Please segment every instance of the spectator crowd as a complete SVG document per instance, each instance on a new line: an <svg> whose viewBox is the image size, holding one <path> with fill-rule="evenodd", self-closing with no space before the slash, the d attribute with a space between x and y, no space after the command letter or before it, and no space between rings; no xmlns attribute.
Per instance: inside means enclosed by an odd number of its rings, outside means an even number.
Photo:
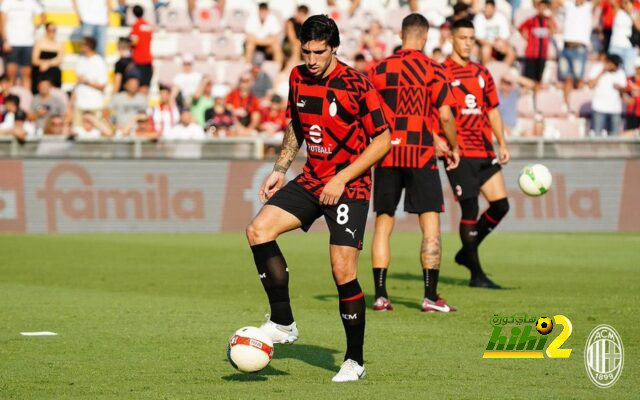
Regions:
<svg viewBox="0 0 640 400"><path fill-rule="evenodd" d="M340 59L364 73L398 49L400 21L410 12L422 12L431 24L425 53L440 63L452 52L450 25L458 19L471 19L476 29L476 44L472 58L488 67L498 85L501 111L508 135L560 137L575 129L574 121L588 121L585 134L637 136L640 125L640 0L459 0L450 4L449 0L305 0L241 1L150 0L139 4L126 0L70 0L80 25L73 35L62 35L39 0L3 0L0 4L3 70L0 80L0 136L12 136L20 140L52 136L86 139L137 137L156 140L195 140L230 137L262 137L278 140L285 128L289 71L301 62L299 33L307 16L323 12L336 20L341 30ZM211 54L198 54L193 43L181 42L174 59L166 59L154 44L158 32L182 32L182 37L197 39L207 35L211 44ZM127 34L117 39L117 55L107 55L111 27ZM67 40L75 40L74 54L65 54ZM216 74L218 60L225 60L228 69ZM119 14L122 27L114 27L113 14ZM63 82L66 67L75 78ZM233 47L234 37L241 37L239 49Z"/></svg>

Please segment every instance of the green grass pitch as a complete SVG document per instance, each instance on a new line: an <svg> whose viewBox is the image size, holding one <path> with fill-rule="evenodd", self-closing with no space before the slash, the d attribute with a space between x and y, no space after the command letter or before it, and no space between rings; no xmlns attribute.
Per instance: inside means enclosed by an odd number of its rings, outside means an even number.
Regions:
<svg viewBox="0 0 640 400"><path fill-rule="evenodd" d="M387 285L397 310L385 313L367 312L365 355L368 378L352 384L334 384L330 382L343 358L344 337L337 309L337 296L328 265L327 234L287 234L279 241L290 267L291 299L301 335L296 345L276 347L273 362L261 373L246 375L235 371L226 360L226 341L238 327L261 324L268 305L242 234L198 235L58 235L0 236L0 399L294 399L553 398L638 398L640 383L640 321L637 314L640 301L640 234L511 234L496 232L482 246L481 256L493 279L510 289L497 291L467 288L467 272L451 261L460 241L453 234L443 236L444 257L439 292L460 310L452 315L423 315L418 307L422 298L421 273L418 264L418 234L397 234L392 240L393 259ZM538 316L566 315L573 323L573 333L563 347L573 349L569 359L497 360L481 359L491 333L490 320L494 313L505 315L521 313ZM599 323L611 324L621 334L625 352L624 370L618 383L611 389L597 389L586 376L583 359L585 341L590 331ZM369 236L361 257L359 278L367 294L368 306L372 301ZM57 337L22 337L20 331L55 331Z"/></svg>

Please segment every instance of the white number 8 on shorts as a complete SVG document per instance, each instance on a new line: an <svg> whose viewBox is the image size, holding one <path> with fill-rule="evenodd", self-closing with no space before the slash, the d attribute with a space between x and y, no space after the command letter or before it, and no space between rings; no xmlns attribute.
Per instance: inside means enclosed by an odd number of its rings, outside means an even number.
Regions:
<svg viewBox="0 0 640 400"><path fill-rule="evenodd" d="M349 208L347 204L340 204L337 209L337 215L336 222L341 225L343 225L347 223L349 219L348 212L349 212Z"/></svg>

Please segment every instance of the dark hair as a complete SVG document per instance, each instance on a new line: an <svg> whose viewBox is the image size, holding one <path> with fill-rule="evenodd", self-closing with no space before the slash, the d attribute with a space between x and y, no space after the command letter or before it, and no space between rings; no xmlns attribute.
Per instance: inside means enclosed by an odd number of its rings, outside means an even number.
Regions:
<svg viewBox="0 0 640 400"><path fill-rule="evenodd" d="M457 29L464 28L468 28L475 29L472 21L468 19L464 18L454 22L452 26L452 31L456 31Z"/></svg>
<svg viewBox="0 0 640 400"><path fill-rule="evenodd" d="M442 52L442 49L440 47L436 47L432 50L432 54L436 52Z"/></svg>
<svg viewBox="0 0 640 400"><path fill-rule="evenodd" d="M355 54L354 61L358 62L359 61L366 61L365 56L361 53Z"/></svg>
<svg viewBox="0 0 640 400"><path fill-rule="evenodd" d="M297 11L299 12L303 12L303 13L307 14L309 13L309 9L308 6L304 5L301 5L297 7Z"/></svg>
<svg viewBox="0 0 640 400"><path fill-rule="evenodd" d="M16 121L26 121L27 118L27 114L22 110L17 110L15 114L14 119Z"/></svg>
<svg viewBox="0 0 640 400"><path fill-rule="evenodd" d="M485 6L490 5L494 6L495 8L495 0L486 0L485 2Z"/></svg>
<svg viewBox="0 0 640 400"><path fill-rule="evenodd" d="M169 91L171 90L170 86L169 86L165 84L160 83L159 86L159 91Z"/></svg>
<svg viewBox="0 0 640 400"><path fill-rule="evenodd" d="M135 5L133 8L133 13L135 17L140 18L144 15L144 8L139 5Z"/></svg>
<svg viewBox="0 0 640 400"><path fill-rule="evenodd" d="M405 33L410 29L414 29L427 30L429 29L429 23L427 19L421 14L417 13L412 13L404 18L402 22L402 32Z"/></svg>
<svg viewBox="0 0 640 400"><path fill-rule="evenodd" d="M131 46L132 43L130 38L128 37L120 37L118 40L118 44L127 44L125 45Z"/></svg>
<svg viewBox="0 0 640 400"><path fill-rule="evenodd" d="M97 44L96 39L90 36L84 36L82 40L83 40L84 44L88 46L91 49L95 51Z"/></svg>
<svg viewBox="0 0 640 400"><path fill-rule="evenodd" d="M38 78L38 85L42 82L47 82L52 83L52 78L45 75L43 76Z"/></svg>
<svg viewBox="0 0 640 400"><path fill-rule="evenodd" d="M20 104L20 98L17 96L13 94L9 94L4 100L4 102L5 104L11 102L15 104L18 108Z"/></svg>
<svg viewBox="0 0 640 400"><path fill-rule="evenodd" d="M266 2L262 2L258 4L258 8L261 9L267 9L268 11L268 7L269 8L267 3Z"/></svg>
<svg viewBox="0 0 640 400"><path fill-rule="evenodd" d="M6 74L2 74L1 76L0 74L0 81L6 81L8 80L8 76Z"/></svg>
<svg viewBox="0 0 640 400"><path fill-rule="evenodd" d="M56 26L54 22L49 21L44 24L45 28L45 30L49 30L47 29L51 26Z"/></svg>
<svg viewBox="0 0 640 400"><path fill-rule="evenodd" d="M340 45L339 30L334 20L325 15L319 15L315 15L308 18L301 27L300 38L302 44L315 40L320 41L326 41L330 47L335 48Z"/></svg>
<svg viewBox="0 0 640 400"><path fill-rule="evenodd" d="M618 67L623 63L622 59L619 55L615 54L607 54L607 61L612 63L617 67Z"/></svg>
<svg viewBox="0 0 640 400"><path fill-rule="evenodd" d="M458 14L462 12L468 11L469 7L470 6L462 2L457 2L453 7L454 15Z"/></svg>

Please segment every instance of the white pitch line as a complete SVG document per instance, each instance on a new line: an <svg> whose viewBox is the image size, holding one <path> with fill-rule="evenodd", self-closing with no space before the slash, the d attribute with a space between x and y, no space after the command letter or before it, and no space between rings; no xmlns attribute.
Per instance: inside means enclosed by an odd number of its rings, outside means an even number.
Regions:
<svg viewBox="0 0 640 400"><path fill-rule="evenodd" d="M58 334L54 332L46 331L41 331L37 332L21 332L19 333L23 336L57 336Z"/></svg>

